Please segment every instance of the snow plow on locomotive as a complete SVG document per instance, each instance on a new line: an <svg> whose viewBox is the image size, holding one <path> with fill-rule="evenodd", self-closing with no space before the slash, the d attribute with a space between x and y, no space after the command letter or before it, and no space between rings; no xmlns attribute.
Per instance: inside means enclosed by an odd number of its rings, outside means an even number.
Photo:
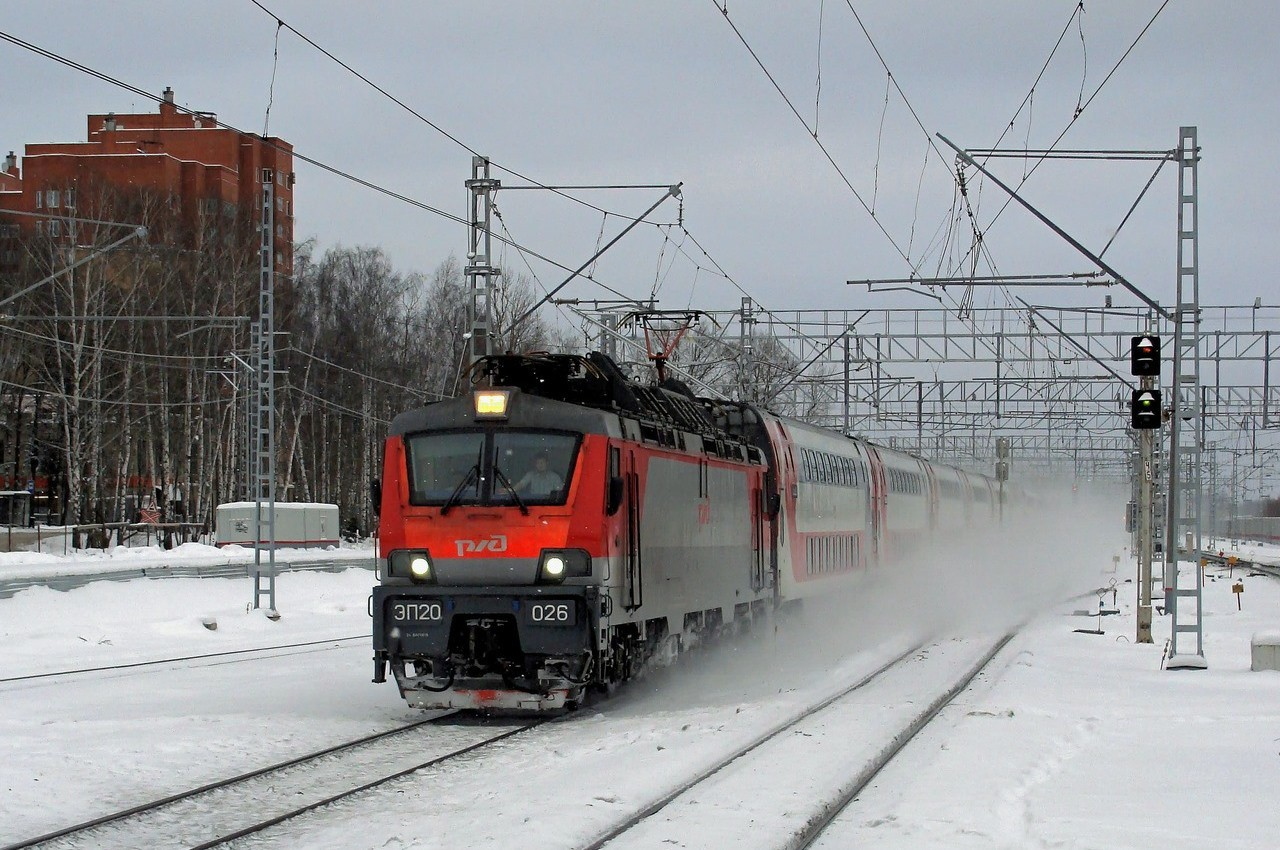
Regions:
<svg viewBox="0 0 1280 850"><path fill-rule="evenodd" d="M393 421L384 449L384 476L380 483L379 583L371 595L375 682L384 682L388 668L406 701L414 707L547 710L575 706L591 691L625 681L654 658L669 659L700 640L806 598L847 589L868 569L893 562L931 533L948 534L995 519L995 481L775 415L751 404L697 398L676 381L648 387L630 381L608 357L594 355L497 355L478 361L470 394L401 414Z"/></svg>

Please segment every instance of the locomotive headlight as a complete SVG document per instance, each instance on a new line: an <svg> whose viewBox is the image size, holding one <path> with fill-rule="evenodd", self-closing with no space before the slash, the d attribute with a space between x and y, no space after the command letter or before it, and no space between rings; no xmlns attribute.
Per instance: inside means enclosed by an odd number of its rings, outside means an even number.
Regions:
<svg viewBox="0 0 1280 850"><path fill-rule="evenodd" d="M391 553L388 559L388 576L406 577L420 583L434 582L434 572L432 563L428 552L424 550L396 550Z"/></svg>
<svg viewBox="0 0 1280 850"><path fill-rule="evenodd" d="M591 558L586 551L578 549L544 550L539 558L538 581L544 583L558 583L569 577L583 577L591 575Z"/></svg>
<svg viewBox="0 0 1280 850"><path fill-rule="evenodd" d="M474 391L473 396L474 413L478 419L506 419L510 395L510 390L488 390L486 391Z"/></svg>

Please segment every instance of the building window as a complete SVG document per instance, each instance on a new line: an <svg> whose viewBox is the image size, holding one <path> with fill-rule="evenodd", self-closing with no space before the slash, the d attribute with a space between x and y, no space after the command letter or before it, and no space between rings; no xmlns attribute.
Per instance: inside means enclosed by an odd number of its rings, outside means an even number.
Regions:
<svg viewBox="0 0 1280 850"><path fill-rule="evenodd" d="M44 221L37 221L35 224L35 232L38 238L44 235Z"/></svg>
<svg viewBox="0 0 1280 850"><path fill-rule="evenodd" d="M50 209L57 209L60 205L60 194L58 190L47 190L46 195L46 206Z"/></svg>
<svg viewBox="0 0 1280 850"><path fill-rule="evenodd" d="M277 265L283 265L283 256L282 252L276 252L275 261Z"/></svg>
<svg viewBox="0 0 1280 850"><path fill-rule="evenodd" d="M43 205L43 192L37 191L35 194L35 209L42 209Z"/></svg>
<svg viewBox="0 0 1280 850"><path fill-rule="evenodd" d="M51 220L49 223L49 233L50 237L55 238L59 237L61 234L61 221L57 220Z"/></svg>
<svg viewBox="0 0 1280 850"><path fill-rule="evenodd" d="M293 213L292 200L285 200L285 212L286 216L292 217Z"/></svg>
<svg viewBox="0 0 1280 850"><path fill-rule="evenodd" d="M274 174L273 169L267 168L263 168L261 172L261 182L265 184L274 182Z"/></svg>
<svg viewBox="0 0 1280 850"><path fill-rule="evenodd" d="M19 225L10 223L5 224L0 224L0 238L6 238L10 239L17 238L20 234L20 230Z"/></svg>
<svg viewBox="0 0 1280 850"><path fill-rule="evenodd" d="M74 209L76 205L76 191L74 188L65 189L65 207Z"/></svg>

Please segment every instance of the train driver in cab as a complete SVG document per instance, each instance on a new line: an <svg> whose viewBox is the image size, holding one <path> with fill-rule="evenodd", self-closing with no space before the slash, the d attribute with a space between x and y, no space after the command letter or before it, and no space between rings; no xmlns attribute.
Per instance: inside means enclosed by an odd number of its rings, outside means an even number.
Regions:
<svg viewBox="0 0 1280 850"><path fill-rule="evenodd" d="M515 485L516 491L537 498L550 496L558 492L563 485L563 481L560 475L548 468L548 457L544 454L538 454L535 459L533 467Z"/></svg>

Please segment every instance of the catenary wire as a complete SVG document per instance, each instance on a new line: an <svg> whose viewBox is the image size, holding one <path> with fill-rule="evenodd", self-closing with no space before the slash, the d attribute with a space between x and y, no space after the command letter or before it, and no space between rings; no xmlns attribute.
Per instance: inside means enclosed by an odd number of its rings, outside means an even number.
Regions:
<svg viewBox="0 0 1280 850"><path fill-rule="evenodd" d="M910 259L875 214L872 208L854 186L828 149L801 114L730 16L726 5L722 7L717 0L711 0L716 9L720 12L737 37L784 101L792 113L805 129L848 189L871 218L877 227L908 266L914 268Z"/></svg>
<svg viewBox="0 0 1280 850"><path fill-rule="evenodd" d="M477 157L483 157L476 149L442 127L342 59L284 20L257 0L250 0L253 4L276 21L278 27L285 28L380 94L460 148ZM598 212L611 214L623 218L631 218L623 214L612 212L568 193L561 188L545 184L518 171L485 157L492 166L530 183L537 188L546 190ZM610 187L615 188L631 188L627 187Z"/></svg>
<svg viewBox="0 0 1280 850"><path fill-rule="evenodd" d="M1168 5L1171 0L1164 0L1105 77L1094 90L1084 104L1078 107L1063 129L1017 185L1015 191L1021 188L1031 176L1044 162L1071 128L1111 79ZM1013 202L1012 197L1008 197L988 223L986 228L989 230Z"/></svg>
<svg viewBox="0 0 1280 850"><path fill-rule="evenodd" d="M303 154L292 148L288 149L268 138L256 137L265 145L328 173L414 207L466 226L471 224L468 220ZM164 98L71 59L24 40L7 32L0 31L0 40L8 41L14 45L128 91L155 103L165 103ZM564 271L574 271L571 267L524 246L510 245L524 251L529 255ZM223 128L248 137L255 135L223 121L206 115L201 116ZM196 114L195 110L174 104L175 108L188 114ZM634 221L634 217L614 214L623 219ZM505 238L495 234L494 238L501 242L506 242ZM599 286L600 281L592 280Z"/></svg>
<svg viewBox="0 0 1280 850"><path fill-rule="evenodd" d="M36 54L157 103L165 102L163 98L122 80L0 30L0 40L4 40ZM292 156L315 167L379 193L458 223L469 225L464 219L402 194L386 188L300 153L296 150L289 150ZM691 234L682 224L681 228L698 247L704 256L713 263L716 271L744 295L752 297ZM525 255L534 257L564 271L573 271L570 267L519 244L510 241L511 246ZM252 135L219 119L213 119L218 126L245 135ZM267 139L260 140L273 149L284 151L283 147ZM592 282L618 294L593 276ZM634 217L615 213L610 213L628 221L634 221ZM177 109L193 115L195 111L175 104ZM697 262L681 248L680 252L692 262ZM500 241L506 241L502 236L494 236ZM529 179L515 172L510 172L525 179ZM654 222L643 222L657 227ZM772 311L762 308L768 314Z"/></svg>
<svg viewBox="0 0 1280 850"><path fill-rule="evenodd" d="M276 20L277 24L287 29L370 87L453 143L474 156L481 156L476 149L428 118L299 30L282 19L258 0L250 0L253 4ZM604 218L612 215L627 221L634 221L636 217L604 209L561 190L568 188L547 185L512 168L490 159L491 165L528 182L537 188L546 189L601 213ZM528 267L528 254L545 262L549 261L512 240L509 244L519 252ZM585 276L593 282L620 298L629 298L594 278L594 263L592 273ZM699 269L694 258L685 252L681 245L675 249L695 265L695 276ZM640 222L658 229L666 225L659 222L644 221ZM597 188L645 188L638 186L605 186ZM716 262L716 268L721 277L730 278ZM706 249L699 245L704 255L715 262ZM745 295L751 296L734 281L730 281ZM551 263L564 270L570 270L565 266ZM681 224L681 229L689 236L687 229ZM506 189L533 187L502 187ZM649 188L663 188L661 185Z"/></svg>

